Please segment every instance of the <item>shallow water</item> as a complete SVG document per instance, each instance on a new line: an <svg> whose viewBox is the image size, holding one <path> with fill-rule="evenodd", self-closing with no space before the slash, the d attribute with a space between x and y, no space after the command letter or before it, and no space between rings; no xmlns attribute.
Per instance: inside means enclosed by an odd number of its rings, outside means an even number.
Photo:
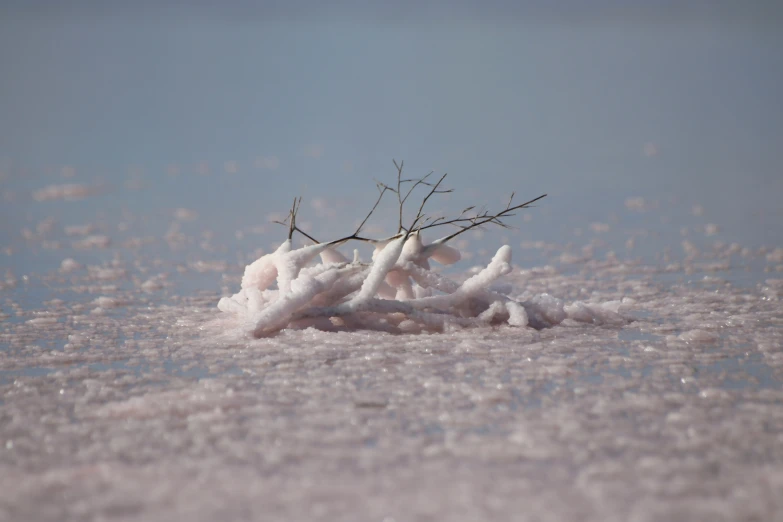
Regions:
<svg viewBox="0 0 783 522"><path fill-rule="evenodd" d="M251 339L216 310L217 298L234 292L253 250L242 231L210 221L206 228L194 213L170 208L153 214L105 211L113 200L104 194L82 194L82 202L31 201L30 180L5 182L20 217L2 231L7 248L0 292L0 516L4 520L264 520L771 520L783 513L783 329L781 256L775 246L718 235L690 212L692 203L673 203L640 212L633 200L615 224L586 227L578 216L560 215L563 236L535 228L508 235L518 267L500 284L503 291L524 300L548 293L568 304L622 300L619 311L631 322L565 321L547 330L501 327L449 331L443 334L395 335L373 331L326 333L315 330L285 331L269 339ZM499 234L490 233L469 243L478 263L500 243ZM660 228L661 217L679 212L678 227ZM272 244L267 231L251 242Z"/></svg>

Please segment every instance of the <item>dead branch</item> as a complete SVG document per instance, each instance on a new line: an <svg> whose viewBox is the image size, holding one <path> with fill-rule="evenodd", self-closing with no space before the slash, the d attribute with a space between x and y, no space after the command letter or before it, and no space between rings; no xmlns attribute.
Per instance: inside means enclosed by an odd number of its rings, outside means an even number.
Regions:
<svg viewBox="0 0 783 522"><path fill-rule="evenodd" d="M404 162L397 163L393 158L393 163L397 170L397 179L396 188L376 181L379 194L374 204L353 234L330 242L328 244L339 244L352 240L376 243L380 241L358 235L378 207L386 192L396 193L398 201L398 231L394 238L404 233L406 238L413 232L449 225L457 227L457 231L437 241L444 243L467 231L489 224L496 225L502 228L512 228L502 220L516 215L515 211L527 208L548 195L544 194L519 205L513 205L514 192L510 195L506 208L496 213L491 213L483 207L470 217L468 213L476 209L475 205L464 208L457 218L448 219L444 216L436 217L427 216L424 211L427 202L433 195L453 192L453 189L439 189L448 174L443 174L434 185L426 180L434 173L431 172L421 178L402 179ZM403 226L404 206L407 200L419 185L429 186L430 190L423 198L413 221L407 229ZM299 228L295 222L301 205L302 197L294 198L292 206L285 220L272 222L288 227L288 240L292 239L294 232L298 232L315 244L320 244L320 242ZM403 196L403 184L412 183Z"/></svg>
<svg viewBox="0 0 783 522"><path fill-rule="evenodd" d="M428 194L423 199L417 212L417 214L407 232L409 234L416 229L416 225L427 218L422 213L425 206L430 197L434 194L448 193L453 192L453 189L439 190L437 189L447 176L445 172L438 181L438 182L434 184ZM441 218L439 218L434 221L437 221Z"/></svg>
<svg viewBox="0 0 783 522"><path fill-rule="evenodd" d="M366 223L377 207L381 201L384 195L387 191L392 190L387 186L381 183L376 181L377 188L379 189L379 195L375 203L367 215L361 223L357 228L352 237L353 239L357 239L362 240L358 235L363 227Z"/></svg>
<svg viewBox="0 0 783 522"><path fill-rule="evenodd" d="M402 172L404 164L402 160L398 166L397 161L393 159L393 163L397 169L397 190L390 189L397 193L398 199L399 214L398 217L398 233L405 230L403 226L404 209L404 205L408 198L419 185L432 186L426 182L427 178L435 172L433 171L429 172L428 174L421 178L402 179ZM404 196L402 196L402 183L413 183Z"/></svg>
<svg viewBox="0 0 783 522"><path fill-rule="evenodd" d="M379 191L379 195L371 209L352 235L341 238L337 240L331 241L327 244L337 244L352 240L371 242L374 240L359 236L360 231L377 208L386 192L393 189L379 182L376 182ZM289 227L289 241L292 237L295 230L315 244L320 244L320 242L297 226L296 219L301 203L301 197L295 198L293 206L285 220L281 221L274 220L273 223Z"/></svg>
<svg viewBox="0 0 783 522"><path fill-rule="evenodd" d="M294 198L292 206L287 216L283 221L273 220L272 223L273 223L288 227L288 239L291 240L295 231L298 232L315 243L316 244L321 243L305 232L296 225L296 215L297 217L301 204L302 198L300 195L298 198Z"/></svg>
<svg viewBox="0 0 783 522"><path fill-rule="evenodd" d="M547 196L547 193L519 205L511 206L515 194L513 192L505 209L495 214L490 214L489 211L484 210L471 217L459 217L454 219L430 223L424 226L420 227L420 230L446 225L455 225L461 229L447 236L438 241L444 243L463 233L486 224L494 224L504 228L512 228L500 219L514 216L514 211L530 207L534 203ZM462 216L475 207L469 207L460 215Z"/></svg>

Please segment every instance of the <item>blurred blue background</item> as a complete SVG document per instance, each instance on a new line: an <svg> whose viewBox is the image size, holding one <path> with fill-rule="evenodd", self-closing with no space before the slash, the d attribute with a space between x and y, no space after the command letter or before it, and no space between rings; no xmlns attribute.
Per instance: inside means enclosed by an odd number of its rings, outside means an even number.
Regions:
<svg viewBox="0 0 783 522"><path fill-rule="evenodd" d="M783 16L777 2L594 2L397 2L378 5L355 2L252 3L170 2L102 3L4 2L0 10L0 173L5 189L0 236L4 244L19 244L19 230L49 215L66 224L105 219L122 211L165 218L177 206L197 210L201 224L221 235L267 221L270 213L284 213L295 194L306 198L302 220L309 221L313 233L324 238L341 235L363 216L375 197L373 179L393 180L392 158L404 159L410 175L447 172L456 194L441 208L458 211L464 203L500 204L513 189L522 199L550 193L534 213L530 235L558 241L577 224L624 212L627 196L679 204L686 214L694 203L704 207L704 219L720 225L723 239L755 246L781 244L783 180ZM53 183L101 184L102 193L83 202L34 202L31 192ZM25 263L24 247L11 256L10 265Z"/></svg>

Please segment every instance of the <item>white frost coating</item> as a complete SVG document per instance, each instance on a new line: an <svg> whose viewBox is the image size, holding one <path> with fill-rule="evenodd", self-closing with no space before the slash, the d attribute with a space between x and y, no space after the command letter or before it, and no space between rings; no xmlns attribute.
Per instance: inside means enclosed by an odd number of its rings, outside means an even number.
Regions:
<svg viewBox="0 0 783 522"><path fill-rule="evenodd" d="M400 300L410 300L415 298L415 294L412 286L407 280L397 286L397 290L395 295L395 299Z"/></svg>
<svg viewBox="0 0 783 522"><path fill-rule="evenodd" d="M567 313L565 312L563 302L559 299L545 293L535 297L524 304L529 316L529 324L539 328L546 327L558 324L567 318Z"/></svg>
<svg viewBox="0 0 783 522"><path fill-rule="evenodd" d="M509 319L508 322L510 326L524 327L528 325L528 316L523 306L516 302L509 300L504 304L509 315Z"/></svg>
<svg viewBox="0 0 783 522"><path fill-rule="evenodd" d="M291 251L291 241L286 239L277 249L274 253L266 254L246 267L244 273L241 284L241 289L254 288L261 290L268 288L277 277L277 268L275 263L277 256Z"/></svg>
<svg viewBox="0 0 783 522"><path fill-rule="evenodd" d="M328 249L319 253L322 263L327 264L348 263L351 261L341 253L335 249Z"/></svg>
<svg viewBox="0 0 783 522"><path fill-rule="evenodd" d="M291 288L291 292L282 296L254 317L255 322L254 335L258 337L267 335L285 327L292 315L309 302L318 294L327 290L335 283L341 274L336 271L327 271L316 277L305 276L296 280Z"/></svg>
<svg viewBox="0 0 783 522"><path fill-rule="evenodd" d="M414 265L408 264L406 269L412 278L421 286L427 288L432 288L444 293L453 293L460 287L457 283L435 272L428 271Z"/></svg>
<svg viewBox="0 0 783 522"><path fill-rule="evenodd" d="M435 261L443 265L450 265L460 261L462 257L460 251L446 244L440 244L435 242L425 248L424 254L427 255Z"/></svg>
<svg viewBox="0 0 783 522"><path fill-rule="evenodd" d="M429 260L430 258L443 265L449 265L455 263L461 259L461 253L456 249L445 244L445 237L426 245L423 244L420 234L417 232L412 234L406 242L399 260L398 264L402 266L409 262L426 269L430 269Z"/></svg>
<svg viewBox="0 0 783 522"><path fill-rule="evenodd" d="M274 253L265 255L246 267L241 286L242 289L253 287L263 290L269 287L273 281L277 278L278 288L283 292L288 292L292 281L296 279L302 269L320 254L330 251L338 245L334 243L324 243L307 246L291 251L291 241L286 239Z"/></svg>
<svg viewBox="0 0 783 522"><path fill-rule="evenodd" d="M232 313L241 316L245 315L247 311L247 298L246 298L243 289L243 291L231 297L222 297L218 302L217 306L220 311L226 313ZM240 295L244 299L244 303L240 301Z"/></svg>
<svg viewBox="0 0 783 522"><path fill-rule="evenodd" d="M427 289L433 289L448 294L456 292L459 288L459 284L435 272L424 270L412 264L407 264L406 269L415 282ZM514 302L521 307L521 304L514 301L507 296L501 293L483 288L473 293L472 297L476 305L484 307L489 306L493 301L510 302ZM526 318L524 323L517 326L523 326L527 324ZM518 320L522 321L521 315Z"/></svg>
<svg viewBox="0 0 783 522"><path fill-rule="evenodd" d="M409 261L418 262L422 256L424 249L422 242L421 237L419 232L413 232L405 242L399 257L398 262L401 265Z"/></svg>
<svg viewBox="0 0 783 522"><path fill-rule="evenodd" d="M402 237L400 234L381 240L372 241L371 243L374 247L374 250L372 254L372 260L375 261L378 254L384 250L387 245L393 241L398 239Z"/></svg>
<svg viewBox="0 0 783 522"><path fill-rule="evenodd" d="M386 282L386 281L382 281L378 289L377 296L383 299L395 299L397 292L396 288Z"/></svg>
<svg viewBox="0 0 783 522"><path fill-rule="evenodd" d="M344 269L340 279L334 283L329 291L321 293L314 298L312 304L315 306L331 306L336 304L341 300L359 289L366 278L370 268L353 264Z"/></svg>
<svg viewBox="0 0 783 522"><path fill-rule="evenodd" d="M506 312L506 309L504 305L501 301L495 301L483 312L477 317L482 321L489 323L496 317Z"/></svg>
<svg viewBox="0 0 783 522"><path fill-rule="evenodd" d="M404 244L404 236L393 240L388 244L379 252L374 255L374 262L372 268L355 298L350 301L354 305L358 304L374 296L383 282L386 275L394 266L401 254Z"/></svg>
<svg viewBox="0 0 783 522"><path fill-rule="evenodd" d="M304 247L294 250L290 250L274 257L274 262L278 272L277 279L278 287L281 292L289 292L291 283L298 277L300 271L316 257L325 252L329 251L338 245L335 243L322 243Z"/></svg>
<svg viewBox="0 0 783 522"><path fill-rule="evenodd" d="M454 292L450 294L419 299L411 301L412 306L419 308L435 307L440 308L447 308L458 304L464 301L476 293L482 290L498 278L509 273L512 269L510 265L511 259L511 250L508 245L504 245L497 252L488 266L467 280Z"/></svg>
<svg viewBox="0 0 783 522"><path fill-rule="evenodd" d="M218 309L234 316L257 337L272 335L285 328L299 329L313 327L328 331L366 328L393 333L432 331L449 331L454 328L473 327L503 324L519 327L548 328L566 319L593 324L625 324L628 320L618 312L623 303L617 300L600 304L573 303L565 305L562 301L543 293L521 304L505 295L513 291L513 285L495 283L499 278L512 272L511 249L507 245L500 248L486 268L480 269L461 284L430 270L428 259L437 255L444 263L458 259L459 251L443 244L423 244L417 232L406 238L401 235L377 242L372 264L363 264L356 255L351 263L332 249L342 243L323 243L292 250L287 240L274 253L264 256L246 268L240 291L233 296L220 299ZM276 276L277 290L267 289ZM308 266L320 254L322 263Z"/></svg>

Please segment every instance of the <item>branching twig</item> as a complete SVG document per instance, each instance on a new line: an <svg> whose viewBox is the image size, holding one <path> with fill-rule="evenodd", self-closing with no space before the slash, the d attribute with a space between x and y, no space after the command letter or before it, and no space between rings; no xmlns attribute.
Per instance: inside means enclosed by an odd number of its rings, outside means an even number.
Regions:
<svg viewBox="0 0 783 522"><path fill-rule="evenodd" d="M288 239L291 240L294 232L297 229L296 224L296 218L302 198L301 196L297 198L295 197L290 211L288 221L289 226Z"/></svg>
<svg viewBox="0 0 783 522"><path fill-rule="evenodd" d="M398 218L398 233L403 231L404 204L417 186L421 185L432 186L426 182L428 177L433 174L433 170L422 178L418 179L402 179L402 172L404 164L404 160L398 165L395 159L393 163L397 169L397 187L396 191L398 198L399 213ZM404 196L402 196L402 183L413 183Z"/></svg>
<svg viewBox="0 0 783 522"><path fill-rule="evenodd" d="M489 224L497 225L502 228L511 228L502 219L515 216L514 211L529 207L547 195L545 194L521 204L512 206L515 193L512 193L506 206L502 211L493 214L482 207L474 216L466 216L477 207L471 206L464 209L457 218L447 219L443 216L435 218L427 216L423 211L430 197L434 194L451 193L453 189L438 189L448 174L443 174L435 184L426 182L432 172L419 179L402 179L404 163L393 160L397 173L396 189L380 182L376 181L379 194L374 204L353 234L328 243L329 245L338 244L353 240L377 243L378 240L363 237L359 235L362 229L379 205L387 191L396 193L398 201L398 231L394 238L404 233L406 238L413 232L448 225L456 226L459 230L437 241L442 244L467 231ZM415 217L407 230L402 224L404 215L403 211L405 202L419 185L429 186L430 190L422 200ZM291 209L286 220L273 222L288 227L288 240L292 239L293 233L298 232L315 244L321 243L296 225L296 219L303 198L299 197L294 199ZM406 183L412 183L404 195L402 195L402 186Z"/></svg>
<svg viewBox="0 0 783 522"><path fill-rule="evenodd" d="M320 244L320 242L294 224L293 230L299 233L311 241L315 244ZM274 220L271 222L273 223L288 227L290 227L289 218L282 221Z"/></svg>
<svg viewBox="0 0 783 522"><path fill-rule="evenodd" d="M288 216L283 221L275 220L271 222L288 227L288 239L291 240L295 231L296 231L317 244L321 243L305 232L296 225L296 217L299 211L301 204L302 198L301 196L294 199L291 210L289 212Z"/></svg>
<svg viewBox="0 0 783 522"><path fill-rule="evenodd" d="M393 190L393 189L379 182L376 182L380 193L375 203L367 215L352 235L331 241L326 244L339 244L351 240L370 242L376 241L371 239L359 236L361 230L379 205L386 191ZM286 219L282 221L274 220L271 222L289 227L289 240L292 238L294 231L298 232L315 244L320 244L320 242L297 226L296 219L301 203L301 197L294 199L294 203Z"/></svg>
<svg viewBox="0 0 783 522"><path fill-rule="evenodd" d="M513 217L516 210L527 208L533 203L547 196L547 193L519 205L511 206L514 197L514 193L512 193L506 208L500 212L492 215L485 210L470 218L459 217L455 219L431 223L421 227L420 230L446 225L454 225L460 227L458 231L441 239L440 242L444 243L467 231L481 226L488 223L497 225L503 228L512 228L499 219L502 218ZM472 209L474 207L468 207L461 215Z"/></svg>
<svg viewBox="0 0 783 522"><path fill-rule="evenodd" d="M413 221L406 233L409 234L415 229L420 220L423 220L425 216L422 213L423 210L428 200L433 194L442 193L449 193L453 191L452 189L442 190L437 189L446 177L448 173L444 173L438 181L438 182L433 185L430 191L423 199L416 216Z"/></svg>

